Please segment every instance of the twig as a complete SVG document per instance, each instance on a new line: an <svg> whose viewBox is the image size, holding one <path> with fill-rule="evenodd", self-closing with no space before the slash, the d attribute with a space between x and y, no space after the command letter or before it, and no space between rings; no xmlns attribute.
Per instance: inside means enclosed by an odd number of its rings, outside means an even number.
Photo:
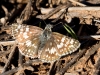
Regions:
<svg viewBox="0 0 100 75"><path fill-rule="evenodd" d="M4 38L4 40L6 40L11 37L9 34L2 34L4 35L0 35L0 40ZM1 29L0 33L2 33L4 30L3 31L4 27L7 27L5 26L3 27L1 27Z"/></svg>
<svg viewBox="0 0 100 75"><path fill-rule="evenodd" d="M26 61L27 64L30 63L33 65L38 65L44 62L42 62L42 61L38 59L36 59L32 60Z"/></svg>
<svg viewBox="0 0 100 75"><path fill-rule="evenodd" d="M6 63L2 72L3 73L4 73L9 65L13 55L15 51L16 45L16 43L15 43L10 54L9 55L8 61Z"/></svg>
<svg viewBox="0 0 100 75"><path fill-rule="evenodd" d="M81 58L76 64L82 63L81 62L85 64L85 63L89 58L90 56L94 54L97 50L98 48L99 50L100 45L99 47L100 43L100 42L98 43L90 48L89 48L87 53L84 55L85 56ZM84 61L84 59L85 59L85 60Z"/></svg>
<svg viewBox="0 0 100 75"><path fill-rule="evenodd" d="M83 28L83 25L81 25L77 34L79 36Z"/></svg>
<svg viewBox="0 0 100 75"><path fill-rule="evenodd" d="M18 4L10 13L9 11L10 14L8 20L8 22L14 18L18 16L15 16L21 11L24 5L20 4Z"/></svg>
<svg viewBox="0 0 100 75"><path fill-rule="evenodd" d="M57 73L57 75L63 75L64 74L66 70L68 70L69 67L76 62L76 60L80 58L86 51L87 50L81 50L70 62L66 64L65 68L61 69L60 72Z"/></svg>
<svg viewBox="0 0 100 75"><path fill-rule="evenodd" d="M8 11L6 7L2 5L3 6L1 6L4 11L6 16L8 16L9 12L8 14Z"/></svg>
<svg viewBox="0 0 100 75"><path fill-rule="evenodd" d="M70 7L68 10L68 15L72 17L78 17L89 18L85 16L92 15L90 16L100 17L100 7Z"/></svg>
<svg viewBox="0 0 100 75"><path fill-rule="evenodd" d="M78 2L74 0L68 0L71 2L81 6L86 6L86 5Z"/></svg>
<svg viewBox="0 0 100 75"><path fill-rule="evenodd" d="M92 55L96 52L99 47L100 43L100 42L98 43L92 47L88 49L88 54L87 52L83 58L82 58L77 62L72 66L74 66L80 63L84 63L80 65L84 65L86 62L90 57ZM66 69L67 71L69 67L78 59L86 52L86 49L82 50L76 55L78 56L76 56L68 63L67 64L65 68L61 70L59 74L61 75L65 73ZM85 57L85 61L84 59Z"/></svg>
<svg viewBox="0 0 100 75"><path fill-rule="evenodd" d="M55 8L40 8L42 14L47 14ZM61 11L61 10L60 9L60 11Z"/></svg>
<svg viewBox="0 0 100 75"><path fill-rule="evenodd" d="M83 67L89 59L91 56L92 55L94 55L97 50L98 50L100 46L99 47L100 43L100 40L97 44L88 49L85 55L78 61L73 65L75 69L75 65L77 68L77 65L81 65L80 68L80 69L83 68ZM95 67L94 70L96 70ZM79 67L78 66L78 68L79 68ZM98 69L98 68L97 67L97 69ZM94 74L93 73L93 75L94 75Z"/></svg>
<svg viewBox="0 0 100 75"><path fill-rule="evenodd" d="M27 0L16 0L18 1L13 0L9 0L9 3L15 4L15 3L19 4L17 3L21 4L25 4L29 1Z"/></svg>
<svg viewBox="0 0 100 75"><path fill-rule="evenodd" d="M95 20L93 21L100 23L100 20L93 19Z"/></svg>
<svg viewBox="0 0 100 75"><path fill-rule="evenodd" d="M0 75L11 75L16 72L21 68L19 67L17 67L13 69L8 71L1 74Z"/></svg>
<svg viewBox="0 0 100 75"><path fill-rule="evenodd" d="M0 41L0 45L6 46L8 45L12 45L17 42L15 41Z"/></svg>
<svg viewBox="0 0 100 75"><path fill-rule="evenodd" d="M8 45L12 45L16 43L16 41L0 41L0 45L7 46ZM0 56L3 56L11 52L11 50L7 50L9 51L0 51Z"/></svg>
<svg viewBox="0 0 100 75"><path fill-rule="evenodd" d="M52 75L52 71L54 68L54 66L56 62L52 62L50 66L50 71L49 69L48 75Z"/></svg>
<svg viewBox="0 0 100 75"><path fill-rule="evenodd" d="M93 75L99 75L100 71L100 47L97 51L96 56L95 54L96 58L93 70Z"/></svg>
<svg viewBox="0 0 100 75"><path fill-rule="evenodd" d="M20 66L18 67L17 67L13 69L8 71L1 74L0 75L11 75L16 72L20 70L21 69L23 68ZM22 66L27 66L39 63L42 61L36 60L31 61L33 60L29 61L28 60L25 64L24 62Z"/></svg>
<svg viewBox="0 0 100 75"><path fill-rule="evenodd" d="M6 51L0 51L0 57L3 56L7 55L8 54L12 51L10 50Z"/></svg>
<svg viewBox="0 0 100 75"><path fill-rule="evenodd" d="M91 35L89 36L77 36L81 39L85 39L94 40L100 40L100 35Z"/></svg>
<svg viewBox="0 0 100 75"><path fill-rule="evenodd" d="M23 62L22 55L19 51L19 58L18 63L19 61L19 66L24 67L22 66Z"/></svg>
<svg viewBox="0 0 100 75"><path fill-rule="evenodd" d="M62 9L67 9L69 6L69 4L64 4L66 5L59 5L59 6L55 8L47 14L42 17L44 20L50 17L54 14Z"/></svg>
<svg viewBox="0 0 100 75"><path fill-rule="evenodd" d="M32 4L31 0L28 0L28 2L26 6L22 12L20 16L20 19L24 21L25 22L27 22L27 19L28 21L30 17L33 10L31 8Z"/></svg>
<svg viewBox="0 0 100 75"><path fill-rule="evenodd" d="M97 62L97 64L96 64L94 69L95 71L93 75L99 75L100 69L100 57L99 60Z"/></svg>
<svg viewBox="0 0 100 75"><path fill-rule="evenodd" d="M94 16L98 18L100 17L100 7L70 7L68 8L68 12L66 13L67 14L67 16L71 16L73 18L73 17L79 17L79 18L88 18L87 16L89 15ZM45 11L47 11L47 9L44 8L42 8L43 10L41 10L41 12L45 13L45 14L47 14L47 15L44 15L48 17L44 17L45 20L46 18L54 19L57 18L58 16L52 17L53 14L51 15L48 12L47 13ZM51 11L57 8L52 8L52 9L50 8ZM56 15L59 15L59 13L58 14L56 13ZM62 8L62 10L66 8ZM43 19L41 17L38 18ZM61 13L63 13L61 12ZM48 15L48 16L47 15ZM50 16L49 16L50 15ZM52 18L51 18L52 17Z"/></svg>
<svg viewBox="0 0 100 75"><path fill-rule="evenodd" d="M1 22L4 26L5 25L8 18L9 13L6 7L2 5L1 6L5 13L5 17L3 18L1 18Z"/></svg>

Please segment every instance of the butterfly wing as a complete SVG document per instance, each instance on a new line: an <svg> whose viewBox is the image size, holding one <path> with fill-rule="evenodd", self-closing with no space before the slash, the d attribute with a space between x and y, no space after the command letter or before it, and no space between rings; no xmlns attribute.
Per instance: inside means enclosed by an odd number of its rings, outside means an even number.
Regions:
<svg viewBox="0 0 100 75"><path fill-rule="evenodd" d="M53 62L58 59L60 58L58 53L57 52L57 45L56 47L57 44L53 41L55 40L51 35L51 38L49 39L41 50L40 49L38 53L40 53L38 55L40 56L38 56L41 61L46 62Z"/></svg>
<svg viewBox="0 0 100 75"><path fill-rule="evenodd" d="M61 56L69 54L75 51L79 48L80 44L79 41L74 39L61 34L54 32L53 32L51 37L47 42L42 50L40 50L39 58L43 61L46 62L53 62L60 58Z"/></svg>
<svg viewBox="0 0 100 75"><path fill-rule="evenodd" d="M19 51L20 51L22 55L33 58L37 57L39 44L39 38L36 37L39 37L41 33L43 30L41 28L34 26L24 25L26 26L22 25L24 26L18 26L14 32L17 33L17 37L16 35L15 38L18 44Z"/></svg>
<svg viewBox="0 0 100 75"><path fill-rule="evenodd" d="M63 35L59 33L53 32L53 36L55 40L53 41L56 43L57 47L57 51L60 56L61 56L65 55L70 54L75 51L80 47L80 45L79 41L73 38Z"/></svg>
<svg viewBox="0 0 100 75"><path fill-rule="evenodd" d="M44 37L43 38L46 42L44 43L42 48L40 47L39 47L42 42L42 39L40 39L41 33L44 31L40 28L35 26L21 25L12 25L14 26L12 30L13 33L12 34L16 40L18 44L19 52L20 50L21 54L29 57L34 58L38 56L39 59L45 62L53 62L60 58L61 56L69 54L75 51L79 48L80 44L79 41L74 39L58 33L54 32L51 33L50 35L51 35L49 39L47 40L46 41ZM51 32L49 28L46 28L45 31L49 31ZM43 34L44 36L49 35L46 32L46 35L44 34Z"/></svg>

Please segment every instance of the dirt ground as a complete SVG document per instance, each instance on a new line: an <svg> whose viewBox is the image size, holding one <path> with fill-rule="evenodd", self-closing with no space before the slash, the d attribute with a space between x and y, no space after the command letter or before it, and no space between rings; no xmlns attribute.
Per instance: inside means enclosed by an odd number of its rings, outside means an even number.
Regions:
<svg viewBox="0 0 100 75"><path fill-rule="evenodd" d="M100 75L100 46L100 34L100 0L0 0L0 75ZM12 32L10 26L15 23L23 24L40 27L43 29L45 28L46 24L52 24L54 27L52 29L53 32L57 32L64 35L71 37L73 37L68 33L64 27L64 25L68 25L72 28L76 35L81 45L79 49L76 51L70 54L64 56L55 62L49 63L43 62L40 60L36 58L34 59L23 55L19 52L18 43L16 43L16 40L11 33ZM13 33L15 36L14 32Z"/></svg>

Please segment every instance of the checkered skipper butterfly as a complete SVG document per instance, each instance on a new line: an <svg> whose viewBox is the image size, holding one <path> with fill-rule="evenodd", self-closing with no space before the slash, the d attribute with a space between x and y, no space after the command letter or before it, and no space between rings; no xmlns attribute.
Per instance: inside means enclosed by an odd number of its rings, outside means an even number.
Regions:
<svg viewBox="0 0 100 75"><path fill-rule="evenodd" d="M38 58L42 61L45 62L53 62L57 60L58 59L63 56L71 53L75 51L79 48L80 44L78 40L72 38L61 34L56 32L52 32L51 27L52 29L52 25L48 24L45 28L44 30L41 28L34 26L27 25L23 25L15 23L16 24L12 24L11 27L11 32L12 36L16 39L16 41L18 44L19 51L20 51L22 55L33 58L37 57Z"/></svg>

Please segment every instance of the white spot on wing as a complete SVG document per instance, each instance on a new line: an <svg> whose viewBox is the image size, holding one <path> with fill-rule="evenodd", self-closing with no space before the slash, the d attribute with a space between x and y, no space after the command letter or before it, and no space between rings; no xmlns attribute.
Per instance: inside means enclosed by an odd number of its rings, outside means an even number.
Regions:
<svg viewBox="0 0 100 75"><path fill-rule="evenodd" d="M32 56L32 53L30 53L30 56Z"/></svg>
<svg viewBox="0 0 100 75"><path fill-rule="evenodd" d="M28 32L31 34L32 34L32 32Z"/></svg>
<svg viewBox="0 0 100 75"><path fill-rule="evenodd" d="M29 32L29 27L27 27L26 30L26 32Z"/></svg>
<svg viewBox="0 0 100 75"><path fill-rule="evenodd" d="M24 32L20 31L20 35L21 34Z"/></svg>
<svg viewBox="0 0 100 75"><path fill-rule="evenodd" d="M57 39L58 42L61 40Z"/></svg>
<svg viewBox="0 0 100 75"><path fill-rule="evenodd" d="M22 38L19 39L22 41Z"/></svg>
<svg viewBox="0 0 100 75"><path fill-rule="evenodd" d="M29 40L27 40L26 43L27 46L31 46L32 42Z"/></svg>
<svg viewBox="0 0 100 75"><path fill-rule="evenodd" d="M61 42L65 42L64 41L66 37L64 36L61 40Z"/></svg>
<svg viewBox="0 0 100 75"><path fill-rule="evenodd" d="M66 50L66 48L63 49Z"/></svg>
<svg viewBox="0 0 100 75"><path fill-rule="evenodd" d="M17 28L20 29L22 25L19 24Z"/></svg>
<svg viewBox="0 0 100 75"><path fill-rule="evenodd" d="M73 45L69 45L69 48L73 48L75 46Z"/></svg>
<svg viewBox="0 0 100 75"><path fill-rule="evenodd" d="M48 55L45 56L48 57Z"/></svg>
<svg viewBox="0 0 100 75"><path fill-rule="evenodd" d="M16 32L18 32L18 29L15 29Z"/></svg>
<svg viewBox="0 0 100 75"><path fill-rule="evenodd" d="M24 43L19 43L21 42L17 43L20 45L24 45Z"/></svg>
<svg viewBox="0 0 100 75"><path fill-rule="evenodd" d="M38 47L34 44L31 45L35 48L36 48Z"/></svg>
<svg viewBox="0 0 100 75"><path fill-rule="evenodd" d="M29 48L28 52L32 51L30 50Z"/></svg>
<svg viewBox="0 0 100 75"><path fill-rule="evenodd" d="M23 32L23 28L21 28L20 31Z"/></svg>
<svg viewBox="0 0 100 75"><path fill-rule="evenodd" d="M72 40L71 38L70 44L73 44L74 42L73 38Z"/></svg>
<svg viewBox="0 0 100 75"><path fill-rule="evenodd" d="M53 46L51 49L52 50L48 50L49 52L49 53L53 54L57 51L56 50Z"/></svg>
<svg viewBox="0 0 100 75"><path fill-rule="evenodd" d="M57 45L58 49L62 47L63 47L64 44L61 42L61 43Z"/></svg>
<svg viewBox="0 0 100 75"><path fill-rule="evenodd" d="M23 35L26 40L29 36L28 37L27 32L24 32Z"/></svg>

